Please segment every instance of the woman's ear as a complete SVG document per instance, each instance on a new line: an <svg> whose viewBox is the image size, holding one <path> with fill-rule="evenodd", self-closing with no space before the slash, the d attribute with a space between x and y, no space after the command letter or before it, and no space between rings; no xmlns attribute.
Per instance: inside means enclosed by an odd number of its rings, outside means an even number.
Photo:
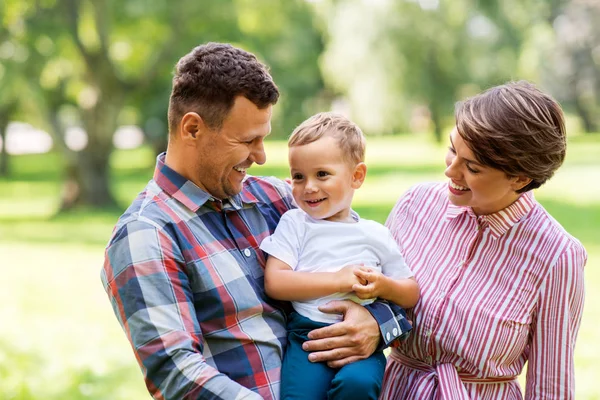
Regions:
<svg viewBox="0 0 600 400"><path fill-rule="evenodd" d="M528 177L522 176L515 176L517 177L513 177L512 187L514 191L517 191L528 185L528 184L532 182L532 179Z"/></svg>
<svg viewBox="0 0 600 400"><path fill-rule="evenodd" d="M367 171L367 167L365 163L364 162L360 162L355 166L352 179L352 188L357 189L361 187L366 177Z"/></svg>

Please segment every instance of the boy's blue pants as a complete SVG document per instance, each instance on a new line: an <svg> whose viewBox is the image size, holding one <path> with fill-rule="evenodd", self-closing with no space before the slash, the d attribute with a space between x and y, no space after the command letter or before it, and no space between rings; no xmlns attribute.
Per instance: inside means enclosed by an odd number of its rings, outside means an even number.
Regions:
<svg viewBox="0 0 600 400"><path fill-rule="evenodd" d="M327 326L329 324L313 321L295 312L291 312L288 324L288 343L284 357L281 374L281 400L316 400L323 399L364 400L369 399L378 400L386 363L386 359L383 352L376 352L368 358L346 365L339 369L332 369L325 363L313 363L308 360L308 353L302 349L302 343L308 340L307 335L311 330Z"/></svg>

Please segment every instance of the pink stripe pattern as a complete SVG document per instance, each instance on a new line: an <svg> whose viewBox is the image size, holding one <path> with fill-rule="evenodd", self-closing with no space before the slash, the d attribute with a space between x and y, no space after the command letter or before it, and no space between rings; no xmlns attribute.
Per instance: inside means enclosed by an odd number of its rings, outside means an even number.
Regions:
<svg viewBox="0 0 600 400"><path fill-rule="evenodd" d="M525 193L512 205L494 214L477 217L470 208L455 206L448 201L446 184L421 184L412 188L401 198L392 211L386 224L394 236L421 287L421 300L407 315L415 322L410 338L393 350L388 362L381 395L381 399L458 399L505 400L522 399L523 395L516 378L528 362L525 399L574 399L574 377L573 352L582 314L584 298L583 273L587 255L581 243L566 232L535 199L532 192Z"/></svg>

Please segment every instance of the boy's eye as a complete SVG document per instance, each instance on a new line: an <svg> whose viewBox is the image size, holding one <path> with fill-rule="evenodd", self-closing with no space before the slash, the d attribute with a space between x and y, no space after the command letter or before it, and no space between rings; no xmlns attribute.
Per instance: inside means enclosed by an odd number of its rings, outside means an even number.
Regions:
<svg viewBox="0 0 600 400"><path fill-rule="evenodd" d="M329 174L328 172L324 171L318 171L317 173L317 177L321 178L324 177L328 176Z"/></svg>

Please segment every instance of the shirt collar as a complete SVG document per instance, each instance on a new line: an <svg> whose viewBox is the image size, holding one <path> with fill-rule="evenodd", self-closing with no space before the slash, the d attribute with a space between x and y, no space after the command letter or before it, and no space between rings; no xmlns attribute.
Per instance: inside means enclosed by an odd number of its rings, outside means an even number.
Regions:
<svg viewBox="0 0 600 400"><path fill-rule="evenodd" d="M513 203L507 207L495 213L480 216L476 216L470 207L457 206L451 203L449 203L446 213L446 219L450 220L457 217L462 214L466 213L477 219L479 224L489 227L493 237L498 238L508 231L511 227L523 218L534 206L536 202L532 191L528 191L523 194Z"/></svg>
<svg viewBox="0 0 600 400"><path fill-rule="evenodd" d="M255 203L259 200L243 186L242 192L223 201L215 198L192 182L181 175L165 164L165 159L166 153L163 152L157 156L157 160L153 178L159 187L166 193L173 198L179 201L193 212L197 212L199 208L209 201L215 203L216 208L228 208L227 204L230 204L232 208L238 210L242 208L244 203Z"/></svg>

